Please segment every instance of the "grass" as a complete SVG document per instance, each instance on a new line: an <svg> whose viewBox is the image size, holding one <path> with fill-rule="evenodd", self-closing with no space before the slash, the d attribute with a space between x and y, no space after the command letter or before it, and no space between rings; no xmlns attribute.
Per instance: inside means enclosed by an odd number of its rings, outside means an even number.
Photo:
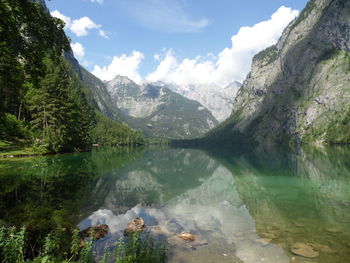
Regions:
<svg viewBox="0 0 350 263"><path fill-rule="evenodd" d="M38 154L33 148L31 143L21 140L15 142L3 141L0 140L0 158L12 157L21 156L25 156Z"/></svg>
<svg viewBox="0 0 350 263"><path fill-rule="evenodd" d="M42 240L42 246L39 250L39 252L34 258L27 255L28 249L26 245L26 230L24 227L20 229L13 227L0 227L0 263L55 263L61 262L101 263L165 263L167 260L167 243L158 241L148 235L137 232L120 240L115 246L115 251L111 251L109 248L105 248L104 253L99 257L93 252L94 242L93 238L84 241L79 235L79 231L76 229L67 237L67 230L59 226Z"/></svg>

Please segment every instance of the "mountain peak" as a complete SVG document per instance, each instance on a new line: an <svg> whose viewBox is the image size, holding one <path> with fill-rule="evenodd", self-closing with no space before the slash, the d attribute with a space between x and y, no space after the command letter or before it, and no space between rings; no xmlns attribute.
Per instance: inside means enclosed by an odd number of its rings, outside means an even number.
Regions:
<svg viewBox="0 0 350 263"><path fill-rule="evenodd" d="M135 84L135 82L130 79L129 78L125 76L118 75L116 76L111 80L107 82L111 84L112 85L122 85Z"/></svg>

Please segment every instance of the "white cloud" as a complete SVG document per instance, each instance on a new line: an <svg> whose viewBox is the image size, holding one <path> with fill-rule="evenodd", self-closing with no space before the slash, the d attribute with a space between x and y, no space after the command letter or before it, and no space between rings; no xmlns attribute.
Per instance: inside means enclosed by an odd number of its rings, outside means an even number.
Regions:
<svg viewBox="0 0 350 263"><path fill-rule="evenodd" d="M58 18L64 21L66 25L65 26L66 29L68 29L74 33L74 34L79 37L88 35L88 30L95 29L99 29L98 33L101 37L106 38L108 38L108 36L104 30L100 29L101 25L97 24L90 18L86 16L82 17L83 18L73 20L69 17L64 15L57 10L53 10L50 14L54 17Z"/></svg>
<svg viewBox="0 0 350 263"><path fill-rule="evenodd" d="M180 33L197 32L202 30L210 24L207 18L201 18L197 19L193 18L187 13L181 0L142 0L138 1L122 0L121 2L129 15L131 16L133 20L137 22L141 25L151 29L168 33Z"/></svg>
<svg viewBox="0 0 350 263"><path fill-rule="evenodd" d="M90 18L85 16L79 19L73 20L71 26L70 25L70 30L78 36L78 37L87 35L88 33L88 31L86 30L92 29L96 29L101 27L101 25L98 25L93 22Z"/></svg>
<svg viewBox="0 0 350 263"><path fill-rule="evenodd" d="M156 54L153 56L156 61L160 61L161 59L159 54Z"/></svg>
<svg viewBox="0 0 350 263"><path fill-rule="evenodd" d="M142 78L138 72L139 66L144 56L141 52L137 51L133 51L132 54L128 55L124 54L119 57L118 56L114 56L111 63L107 66L101 67L97 65L94 66L94 70L92 72L94 75L103 80L109 81L109 80L113 79L116 75L120 75L125 76L131 79L137 83L142 83Z"/></svg>
<svg viewBox="0 0 350 263"><path fill-rule="evenodd" d="M282 33L283 29L300 13L298 11L282 6L273 14L269 20L261 22L250 27L247 26L240 28L239 32L231 38L232 46L224 49L218 55L216 60L216 56L211 55L206 58L197 57L193 59L186 58L179 62L172 50L168 50L163 57L155 71L147 76L147 81L163 81L173 83L180 85L193 84L206 84L215 83L224 86L236 80L242 81L250 69L251 61L254 55L265 48L275 44Z"/></svg>
<svg viewBox="0 0 350 263"><path fill-rule="evenodd" d="M89 0L93 3L96 3L101 4L105 1L103 0Z"/></svg>
<svg viewBox="0 0 350 263"><path fill-rule="evenodd" d="M109 37L107 33L103 30L99 30L99 35L104 38L107 39L109 39Z"/></svg>
<svg viewBox="0 0 350 263"><path fill-rule="evenodd" d="M73 51L75 58L78 59L79 63L85 67L91 66L92 62L86 59L85 56L85 49L83 45L81 43L77 42L75 43L71 43L71 47Z"/></svg>
<svg viewBox="0 0 350 263"><path fill-rule="evenodd" d="M71 18L66 16L62 14L57 10L55 10L49 13L52 15L50 16L58 18L65 22L65 28L69 28L71 24Z"/></svg>
<svg viewBox="0 0 350 263"><path fill-rule="evenodd" d="M76 43L72 43L71 46L72 49L75 57L79 59L82 59L85 55L85 50L82 44L81 44L77 42Z"/></svg>

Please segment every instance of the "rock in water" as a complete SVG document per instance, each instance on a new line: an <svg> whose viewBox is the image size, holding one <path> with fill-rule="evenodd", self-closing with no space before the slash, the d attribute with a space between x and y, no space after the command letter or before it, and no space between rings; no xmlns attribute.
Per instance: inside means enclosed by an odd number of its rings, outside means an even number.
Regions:
<svg viewBox="0 0 350 263"><path fill-rule="evenodd" d="M315 258L319 256L319 252L315 251L312 247L303 243L296 242L291 248L291 252L294 254L305 257L310 258Z"/></svg>
<svg viewBox="0 0 350 263"><path fill-rule="evenodd" d="M102 225L92 226L80 232L80 234L82 238L86 238L92 236L94 240L98 240L106 236L108 232L109 228L107 224L100 224Z"/></svg>
<svg viewBox="0 0 350 263"><path fill-rule="evenodd" d="M259 232L258 234L261 238L270 239L272 240L277 238L278 236L277 234L268 232Z"/></svg>
<svg viewBox="0 0 350 263"><path fill-rule="evenodd" d="M329 247L330 246L320 244L312 243L308 244L314 248L314 249L323 253L332 254L336 254L337 252Z"/></svg>
<svg viewBox="0 0 350 263"><path fill-rule="evenodd" d="M144 220L140 217L136 217L134 220L129 223L124 231L124 236L128 236L130 234L137 232L142 232L146 227Z"/></svg>
<svg viewBox="0 0 350 263"><path fill-rule="evenodd" d="M178 237L186 241L194 241L196 239L195 235L192 234L188 232L182 232L182 233L178 235Z"/></svg>
<svg viewBox="0 0 350 263"><path fill-rule="evenodd" d="M333 228L329 227L331 228L324 228L324 230L330 233L339 233L340 231L340 230L336 228Z"/></svg>
<svg viewBox="0 0 350 263"><path fill-rule="evenodd" d="M257 239L256 242L260 244L264 247L268 245L272 240L273 239L263 238L259 238L261 239Z"/></svg>

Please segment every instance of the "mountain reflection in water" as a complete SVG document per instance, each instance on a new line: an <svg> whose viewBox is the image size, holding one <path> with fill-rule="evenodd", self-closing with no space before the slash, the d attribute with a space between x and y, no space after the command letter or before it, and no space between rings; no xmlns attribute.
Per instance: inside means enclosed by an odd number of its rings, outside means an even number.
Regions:
<svg viewBox="0 0 350 263"><path fill-rule="evenodd" d="M131 161L121 168L111 170L103 174L99 179L89 198L95 201L96 210L79 224L81 228L104 223L109 224L110 232L106 238L97 242L97 249L102 249L107 245L112 247L122 234L126 226L133 218L140 216L144 219L151 234L167 239L170 245L170 262L177 262L329 262L335 263L346 262L350 257L350 150L346 148L330 148L323 151L313 150L303 150L296 154L286 151L273 152L249 151L208 151L185 149L168 149L146 150L137 158ZM290 248L297 242L310 246L319 252L318 258L312 259L292 254ZM182 242L174 237L183 231L194 233L200 242Z"/></svg>

